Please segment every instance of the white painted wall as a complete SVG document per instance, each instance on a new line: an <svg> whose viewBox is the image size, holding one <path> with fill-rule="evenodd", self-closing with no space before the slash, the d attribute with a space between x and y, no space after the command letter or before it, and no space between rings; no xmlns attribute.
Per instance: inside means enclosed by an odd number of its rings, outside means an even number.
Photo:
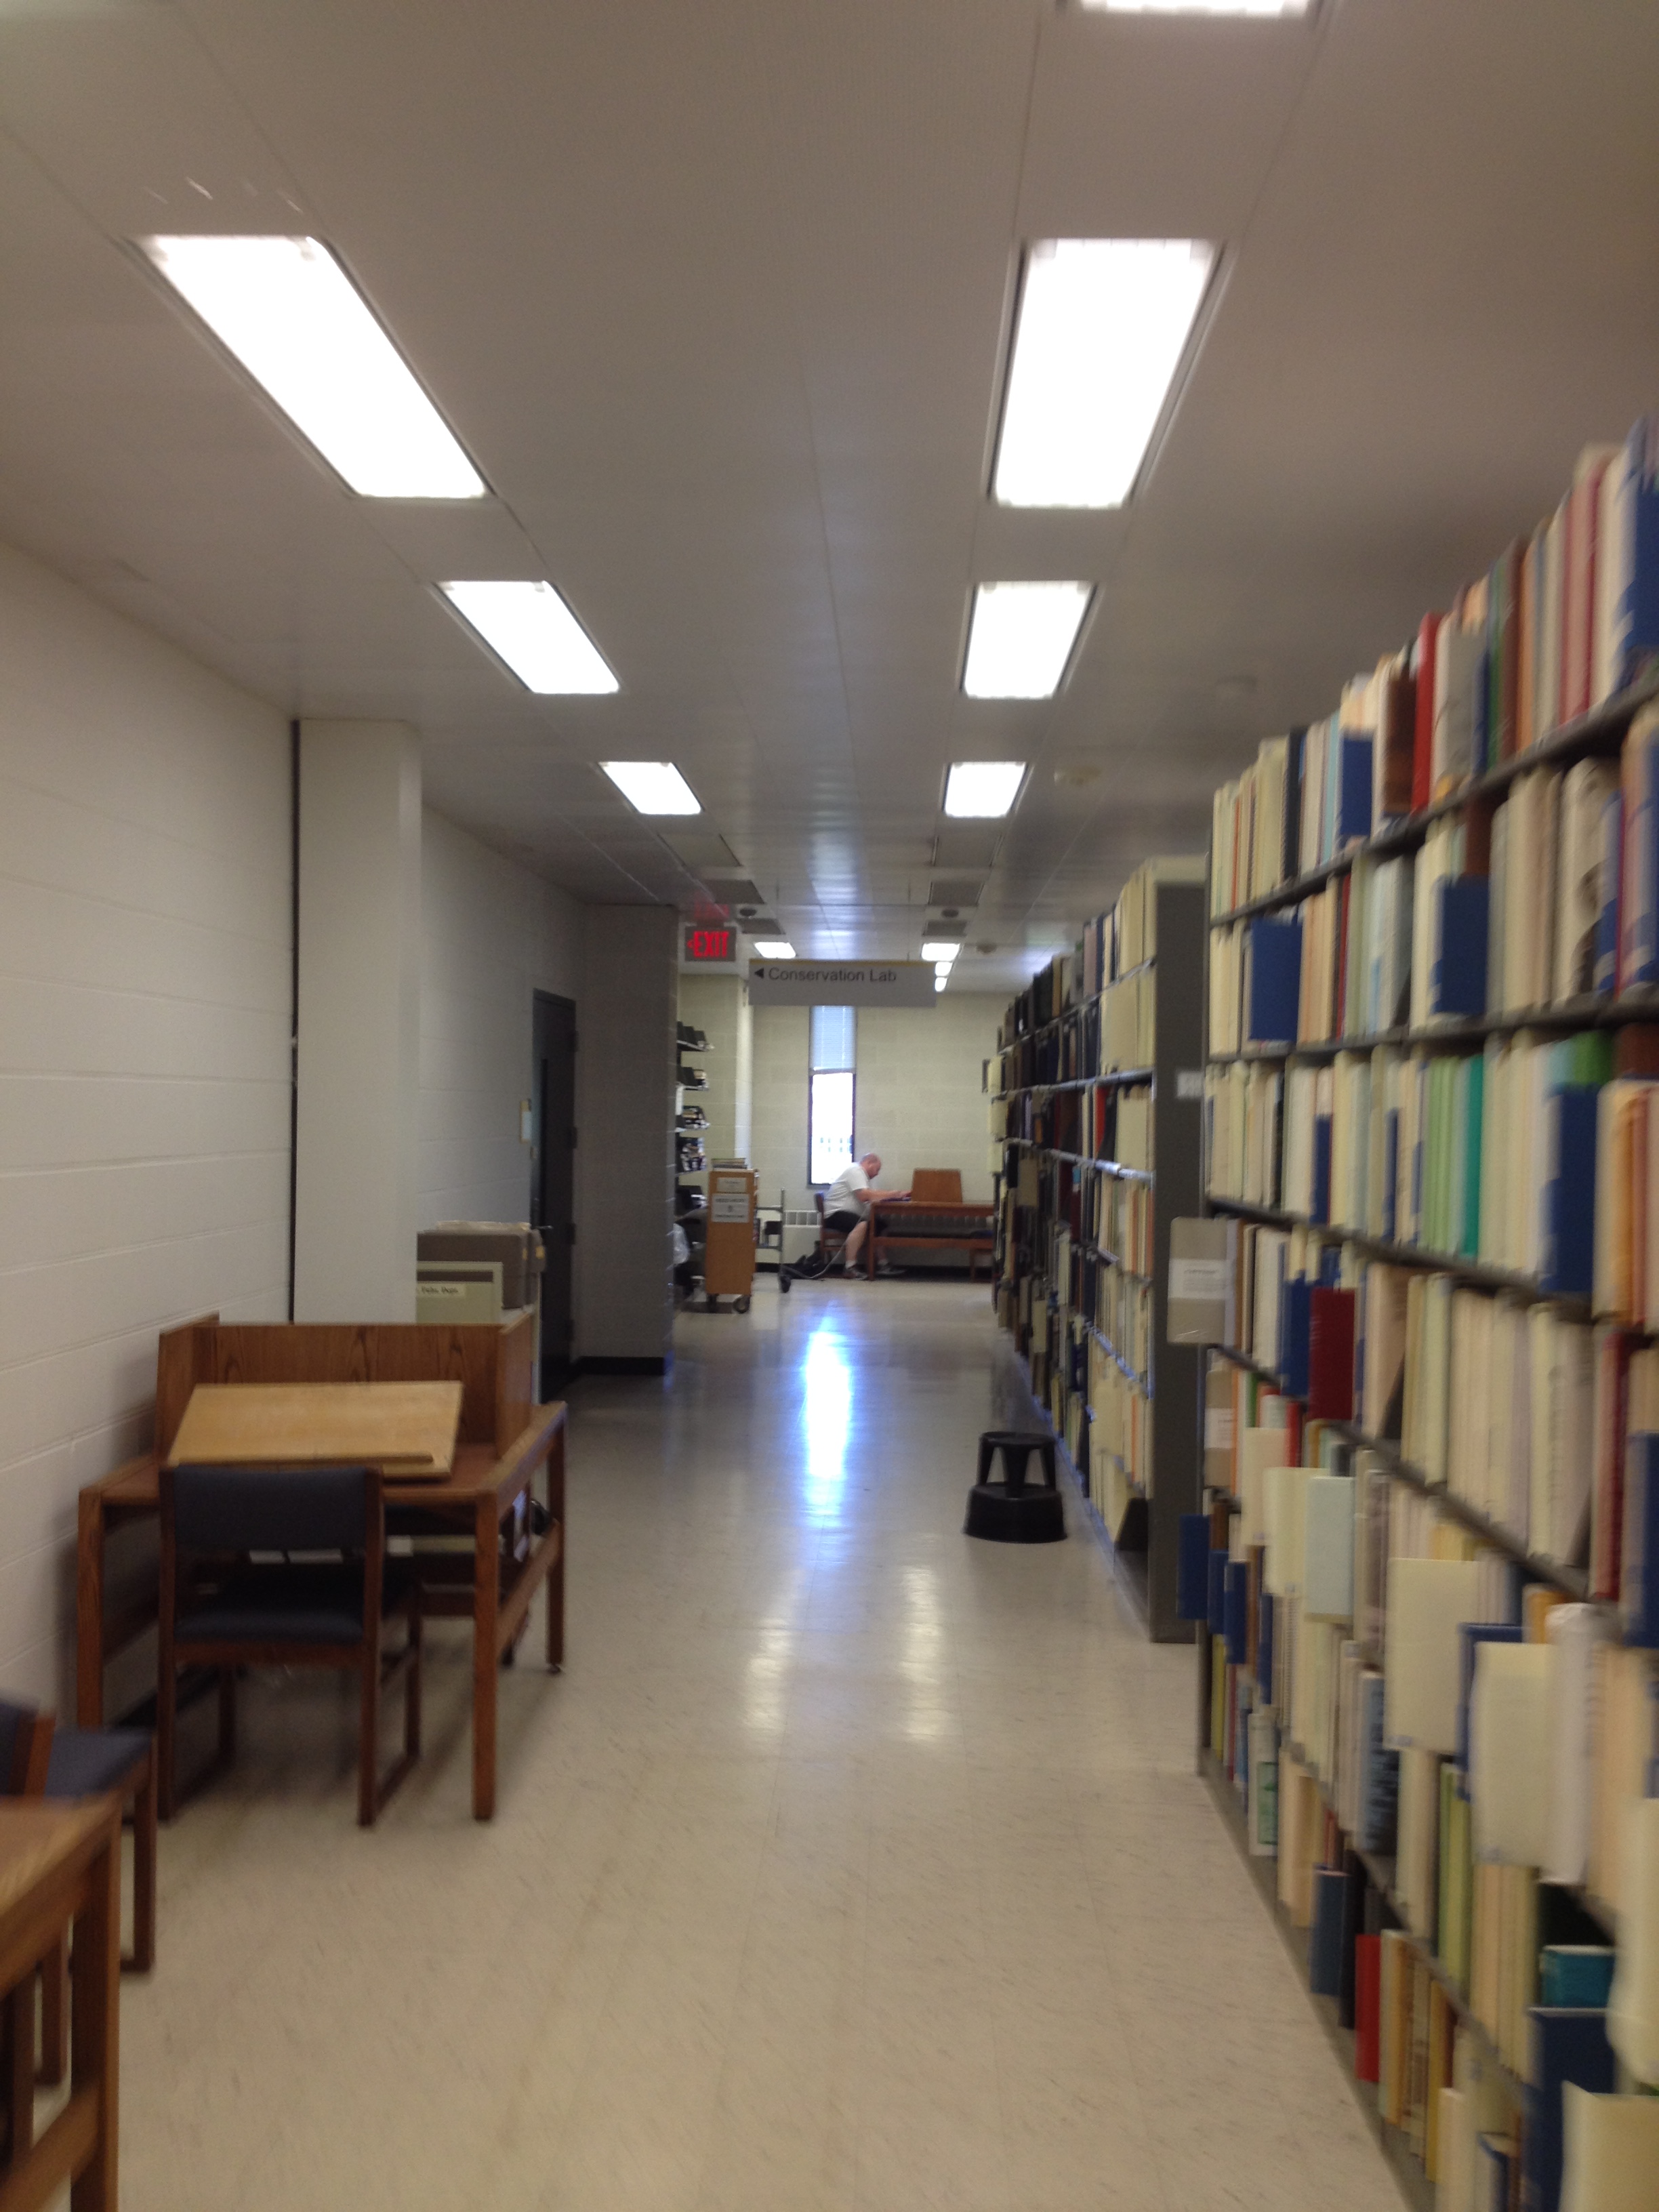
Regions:
<svg viewBox="0 0 1659 2212"><path fill-rule="evenodd" d="M520 1103L532 1094L532 996L537 989L578 1001L581 955L581 909L570 897L428 809L423 817L417 1227L454 1218L515 1220L525 1218L530 1200L530 1152L521 1139Z"/></svg>
<svg viewBox="0 0 1659 2212"><path fill-rule="evenodd" d="M856 1027L855 1141L860 1152L873 1149L883 1158L883 1187L905 1188L916 1166L958 1169L967 1200L989 1200L991 1193L986 1109L981 1087L981 1063L994 1050L1003 999L946 992L931 1012L896 1009L860 1010ZM791 1208L810 1208L813 1200L806 1180L809 1011L797 1008L759 1007L753 1013L754 1158L762 1199L773 1203L781 1187Z"/></svg>
<svg viewBox="0 0 1659 2212"><path fill-rule="evenodd" d="M149 1443L157 1330L207 1309L235 1319L282 1319L287 1310L290 1011L289 750L286 720L24 557L0 549L0 1687L73 1711L74 1545L77 1489Z"/></svg>
<svg viewBox="0 0 1659 2212"><path fill-rule="evenodd" d="M404 722L308 720L301 730L294 1312L300 1322L412 1322L416 1316L416 1208L420 1055L422 805L419 736Z"/></svg>
<svg viewBox="0 0 1659 2212"><path fill-rule="evenodd" d="M666 1360L672 1343L671 1244L678 919L673 909L661 907L598 907L585 908L579 1026L576 1291L577 1352L583 1359Z"/></svg>

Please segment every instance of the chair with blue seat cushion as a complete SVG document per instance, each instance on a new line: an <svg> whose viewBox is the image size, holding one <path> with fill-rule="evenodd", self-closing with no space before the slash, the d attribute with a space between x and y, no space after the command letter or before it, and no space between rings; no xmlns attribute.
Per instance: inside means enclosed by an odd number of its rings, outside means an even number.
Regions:
<svg viewBox="0 0 1659 2212"><path fill-rule="evenodd" d="M154 1739L149 1732L133 1729L58 1729L51 1715L0 1700L0 1793L64 1802L108 1795L118 1796L133 1828L133 1944L120 1962L125 1972L149 1972L155 1963L156 1905L156 1803ZM67 2069L67 1956L60 1948L42 1966L42 2081L61 2082Z"/></svg>
<svg viewBox="0 0 1659 2212"><path fill-rule="evenodd" d="M357 1672L360 1678L358 1819L368 1826L419 1755L421 1632L418 1586L410 1566L386 1558L383 1476L374 1468L248 1469L185 1467L161 1471L161 1580L158 1722L161 1810L170 1818L176 1798L176 1718L179 1670L191 1666L216 1668L220 1683L220 1760L228 1763L234 1747L234 1680L244 1667L319 1666ZM380 1698L401 1676L404 1684L404 1753L383 1781L377 1777ZM407 1623L406 1640L389 1655L383 1650L385 1621L399 1614Z"/></svg>

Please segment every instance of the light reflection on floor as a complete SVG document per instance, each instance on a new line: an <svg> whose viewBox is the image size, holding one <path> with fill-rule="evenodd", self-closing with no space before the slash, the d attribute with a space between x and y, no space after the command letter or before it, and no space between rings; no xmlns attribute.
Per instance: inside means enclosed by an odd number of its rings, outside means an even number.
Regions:
<svg viewBox="0 0 1659 2212"><path fill-rule="evenodd" d="M804 1447L802 1494L810 1523L819 1526L830 1525L841 1518L847 1474L846 1456L852 1418L853 1378L848 1344L835 1320L823 1319L811 1331L802 1363L804 1393L801 1418Z"/></svg>

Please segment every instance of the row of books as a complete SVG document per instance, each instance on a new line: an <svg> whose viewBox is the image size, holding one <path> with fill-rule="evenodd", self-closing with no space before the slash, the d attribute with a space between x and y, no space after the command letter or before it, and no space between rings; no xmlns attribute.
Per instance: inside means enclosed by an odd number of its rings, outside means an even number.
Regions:
<svg viewBox="0 0 1659 2212"><path fill-rule="evenodd" d="M1615 1324L1590 1325L1550 1304L1473 1288L1444 1273L1389 1264L1307 1231L1249 1224L1207 1224L1226 1241L1231 1291L1212 1340L1239 1349L1307 1406L1310 1418L1349 1423L1363 1435L1394 1447L1416 1480L1443 1492L1500 1534L1516 1554L1583 1575L1589 1595L1620 1608L1623 1636L1634 1644L1659 1649L1659 1347Z"/></svg>
<svg viewBox="0 0 1659 2212"><path fill-rule="evenodd" d="M1077 1002L1072 1018L1007 1042L985 1065L985 1088L993 1095L1151 1066L1153 1054L1155 987L1152 965L1143 964L1129 975Z"/></svg>
<svg viewBox="0 0 1659 2212"><path fill-rule="evenodd" d="M1002 1199L997 1311L1028 1366L1033 1394L1048 1413L1092 1501L1114 1535L1121 1529L1131 1500L1146 1491L1152 1452L1152 1188L1049 1152L1021 1147L1012 1152Z"/></svg>
<svg viewBox="0 0 1659 2212"><path fill-rule="evenodd" d="M1206 1070L1206 1133L1212 1195L1346 1228L1358 1234L1534 1278L1547 1293L1597 1299L1600 1310L1632 1319L1644 1315L1648 1268L1630 1256L1645 1233L1649 1084L1612 1079L1617 1056L1648 1056L1655 1033L1646 1027L1617 1033L1593 1030L1561 1039L1525 1030L1488 1039L1480 1053L1376 1048L1321 1062L1231 1062Z"/></svg>
<svg viewBox="0 0 1659 2212"><path fill-rule="evenodd" d="M1253 767L1215 794L1212 823L1212 912L1219 914L1269 894L1385 828L1423 810L1478 775L1541 744L1560 726L1603 703L1637 679L1659 652L1659 419L1643 418L1620 447L1587 447L1556 514L1500 553L1489 572L1461 592L1449 611L1425 616L1413 642L1349 681L1336 714L1305 730L1263 740Z"/></svg>
<svg viewBox="0 0 1659 2212"><path fill-rule="evenodd" d="M1420 852L1375 860L1361 854L1350 870L1289 910L1212 930L1209 1049L1217 1054L1431 1030L1437 1022L1536 1013L1659 981L1659 711L1645 708L1632 721L1622 763L1584 759L1563 774L1540 769L1520 778L1490 818L1443 817L1430 825Z"/></svg>
<svg viewBox="0 0 1659 2212"><path fill-rule="evenodd" d="M1085 926L1080 946L1079 988L1085 997L1102 992L1115 980L1125 977L1157 957L1157 893L1160 884L1204 883L1207 864L1202 856L1159 856L1142 862L1129 877L1113 908Z"/></svg>
<svg viewBox="0 0 1659 2212"><path fill-rule="evenodd" d="M1524 2108L1498 2114L1509 2158L1526 2161L1527 2202L1553 2207L1561 2178L1565 2081L1610 2092L1614 2052L1638 2081L1659 2075L1659 1803L1650 1797L1659 1661L1609 1641L1607 1613L1521 1579L1511 1564L1396 1482L1373 1454L1348 1451L1285 1396L1250 1378L1230 1443L1239 1510L1183 1523L1182 1605L1210 1628L1210 1743L1243 1799L1251 1849L1279 1856L1279 1896L1295 1923L1309 1928L1312 1985L1346 2002L1360 2079L1378 2081L1382 2117L1406 2129L1437 2179L1447 2138L1468 2116L1439 2091L1464 2092L1448 2018L1434 2022L1401 1993L1400 1978L1425 1968L1510 2092L1526 2081ZM1612 1950L1574 1893L1583 1884L1621 1914L1618 1986ZM1434 2057L1427 2069L1407 2052L1426 2033ZM1566 2026L1560 2010L1597 2014ZM1588 2051L1598 2071L1576 2071Z"/></svg>
<svg viewBox="0 0 1659 2212"><path fill-rule="evenodd" d="M1018 1092L990 1103L993 1139L1006 1146L1020 1144L1086 1160L1114 1164L1139 1172L1150 1172L1153 1164L1153 1095L1151 1085L1101 1085L1079 1090Z"/></svg>

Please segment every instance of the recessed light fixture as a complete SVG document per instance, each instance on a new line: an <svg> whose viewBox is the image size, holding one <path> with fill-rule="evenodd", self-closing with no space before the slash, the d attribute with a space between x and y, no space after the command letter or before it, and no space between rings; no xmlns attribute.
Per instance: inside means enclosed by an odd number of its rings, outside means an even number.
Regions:
<svg viewBox="0 0 1659 2212"><path fill-rule="evenodd" d="M1026 764L1022 762L960 762L951 764L947 775L944 809L946 816L972 818L997 818L1006 816L1012 808L1024 775Z"/></svg>
<svg viewBox="0 0 1659 2212"><path fill-rule="evenodd" d="M464 620L532 693L546 696L611 694L618 690L618 681L556 588L544 580L465 580L443 581L438 587Z"/></svg>
<svg viewBox="0 0 1659 2212"><path fill-rule="evenodd" d="M757 955L763 959L777 961L793 960L797 957L793 945L786 940L756 940L755 950Z"/></svg>
<svg viewBox="0 0 1659 2212"><path fill-rule="evenodd" d="M477 499L488 489L397 348L329 247L313 238L276 235L150 236L137 241L146 257L352 489L365 497Z"/></svg>
<svg viewBox="0 0 1659 2212"><path fill-rule="evenodd" d="M939 967L949 968L962 950L960 943L946 939L931 939L923 941L921 948L923 959L933 961Z"/></svg>
<svg viewBox="0 0 1659 2212"><path fill-rule="evenodd" d="M935 993L943 992L946 988L949 978L948 972L945 974L936 974L935 983Z"/></svg>
<svg viewBox="0 0 1659 2212"><path fill-rule="evenodd" d="M1092 594L1092 586L1082 581L981 583L975 591L963 678L963 691L972 698L1046 699L1057 692Z"/></svg>
<svg viewBox="0 0 1659 2212"><path fill-rule="evenodd" d="M676 766L669 762L614 761L599 763L604 772L641 814L648 815L697 815L702 807Z"/></svg>
<svg viewBox="0 0 1659 2212"><path fill-rule="evenodd" d="M1079 0L1079 4L1087 11L1162 14L1188 14L1212 16L1224 15L1269 18L1301 16L1308 12L1310 0Z"/></svg>
<svg viewBox="0 0 1659 2212"><path fill-rule="evenodd" d="M1130 495L1175 381L1215 264L1217 249L1207 242L1185 240L1066 239L1038 242L1029 247L1011 356L994 483L996 501L1014 507L1104 508L1121 506Z"/></svg>

